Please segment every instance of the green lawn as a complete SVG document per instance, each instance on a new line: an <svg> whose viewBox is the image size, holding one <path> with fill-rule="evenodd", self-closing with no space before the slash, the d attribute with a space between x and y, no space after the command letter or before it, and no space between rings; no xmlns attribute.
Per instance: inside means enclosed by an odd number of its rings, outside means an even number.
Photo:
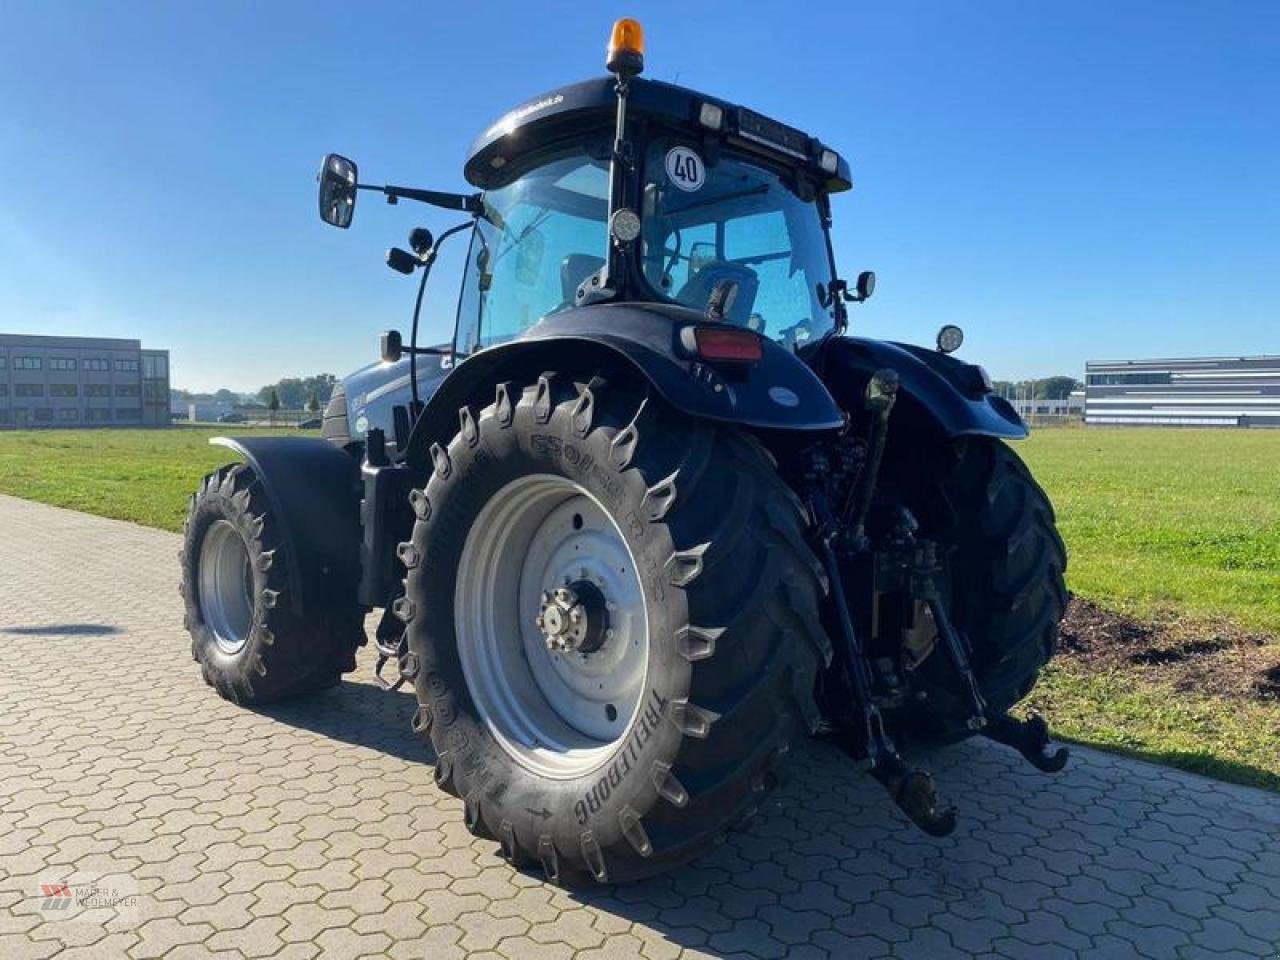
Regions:
<svg viewBox="0 0 1280 960"><path fill-rule="evenodd" d="M1211 631L1213 620L1280 637L1280 432L1135 429L1044 429L1017 447L1054 500L1070 554L1068 582L1073 592L1110 610ZM1055 661L1031 698L1063 736L1232 780L1280 789L1280 701L1204 695L1175 690L1147 668L1123 666L1101 670L1064 656ZM171 530L180 530L187 497L205 472L233 458L231 451L206 445L210 435L249 432L242 426L144 431L66 431L0 432L0 492Z"/></svg>
<svg viewBox="0 0 1280 960"><path fill-rule="evenodd" d="M1215 621L1280 637L1280 431L1085 428L1040 430L1017 448L1053 499L1069 554L1068 585L1073 592L1109 609L1147 620L1180 620L1192 635L1215 636ZM1102 670L1062 656L1049 666L1030 703L1045 712L1057 733L1082 742L1234 781L1280 790L1280 701L1197 694L1175 689L1155 671L1127 664ZM1226 668L1226 660L1208 658L1205 669Z"/></svg>
<svg viewBox="0 0 1280 960"><path fill-rule="evenodd" d="M1046 716L1056 737L1176 767L1223 780L1280 791L1280 702L1273 700L1259 702L1190 694L1141 676L1139 669L1097 671L1085 669L1070 659L1059 657L1048 667L1026 703Z"/></svg>
<svg viewBox="0 0 1280 960"><path fill-rule="evenodd" d="M1061 530L1070 550L1068 581L1071 590L1106 607L1146 618L1168 612L1199 619L1224 618L1251 629L1280 633L1280 430L1061 429L1043 429L1016 447L1055 502Z"/></svg>
<svg viewBox="0 0 1280 960"><path fill-rule="evenodd" d="M237 458L231 450L207 444L211 436L244 434L263 435L273 432L230 425L216 428L186 427L150 430L55 430L14 432L0 431L0 492L177 532L182 526L188 497L203 476L216 467ZM274 432L295 435L318 435L313 431L279 429Z"/></svg>

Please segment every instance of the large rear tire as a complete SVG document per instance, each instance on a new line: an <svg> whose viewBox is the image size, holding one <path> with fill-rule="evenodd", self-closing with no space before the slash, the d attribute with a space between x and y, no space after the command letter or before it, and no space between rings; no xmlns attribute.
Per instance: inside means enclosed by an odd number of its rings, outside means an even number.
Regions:
<svg viewBox="0 0 1280 960"><path fill-rule="evenodd" d="M950 571L949 611L955 625L971 644L971 662L988 708L1003 713L1031 692L1043 667L1057 651L1059 625L1068 601L1064 578L1067 556L1049 499L1020 458L1003 442L989 438L970 438L959 443L953 468L944 472L931 494L946 504L950 521L944 529L924 532L938 540ZM926 697L906 710L905 721L918 738L949 743L973 733L967 726L971 706L943 651L936 648L913 678L913 687Z"/></svg>
<svg viewBox="0 0 1280 960"><path fill-rule="evenodd" d="M355 603L355 584L333 584L327 608L305 610L300 617L290 601L287 553L269 501L252 466L234 463L207 475L190 501L181 554L186 627L192 637L192 656L200 665L204 679L223 697L236 703L255 704L278 700L337 684L342 673L355 669L354 651L364 640L362 613Z"/></svg>
<svg viewBox="0 0 1280 960"><path fill-rule="evenodd" d="M791 741L818 724L813 692L816 671L831 655L817 615L825 581L802 535L802 511L763 449L741 433L681 416L638 390L544 374L535 384L499 383L492 403L459 410L460 429L447 446L433 447L434 472L412 501L417 517L412 540L400 547L408 575L398 612L407 625L409 663L420 705L413 723L437 752L436 782L465 802L465 824L478 836L499 840L504 857L516 865L539 862L551 881L625 881L660 872L697 854L757 807ZM554 631L570 621L570 604L555 610L561 586L579 603L581 632L573 640Z"/></svg>

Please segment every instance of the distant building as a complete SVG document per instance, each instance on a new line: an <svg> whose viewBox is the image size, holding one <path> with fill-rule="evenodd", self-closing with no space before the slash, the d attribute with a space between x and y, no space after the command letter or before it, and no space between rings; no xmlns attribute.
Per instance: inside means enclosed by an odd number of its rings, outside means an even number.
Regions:
<svg viewBox="0 0 1280 960"><path fill-rule="evenodd" d="M171 404L171 415L177 419L182 419L194 422L216 422L219 417L234 412L237 405L231 401L174 399Z"/></svg>
<svg viewBox="0 0 1280 960"><path fill-rule="evenodd" d="M128 426L161 426L169 424L169 351L143 349L139 340L10 334L0 334L0 428Z"/></svg>
<svg viewBox="0 0 1280 960"><path fill-rule="evenodd" d="M1030 424L1041 425L1081 420L1084 411L1085 393L1082 389L1072 390L1068 396L1057 398L1037 397L1036 393L1041 381L1024 381L1014 384L1005 383L997 385L997 394L1009 402L1019 416Z"/></svg>
<svg viewBox="0 0 1280 960"><path fill-rule="evenodd" d="M1250 357L1148 360L1086 364L1086 392L1085 423L1097 425L1144 425L1258 427L1280 427L1280 356L1258 356Z"/></svg>

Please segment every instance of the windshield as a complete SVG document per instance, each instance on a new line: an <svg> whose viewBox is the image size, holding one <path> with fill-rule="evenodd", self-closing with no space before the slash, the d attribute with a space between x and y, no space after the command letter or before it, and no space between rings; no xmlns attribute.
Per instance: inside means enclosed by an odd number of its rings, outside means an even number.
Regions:
<svg viewBox="0 0 1280 960"><path fill-rule="evenodd" d="M763 168L727 155L707 165L698 151L675 141L661 139L651 144L646 154L642 244L643 274L656 292L698 310L704 310L716 285L728 279L738 284L737 294L725 316L729 322L751 328L792 348L828 334L835 325L831 310L822 304L831 274L820 217L814 203L802 201L777 175Z"/></svg>
<svg viewBox="0 0 1280 960"><path fill-rule="evenodd" d="M574 305L577 286L603 265L606 236L608 165L579 149L537 167L504 187L487 191L484 199L489 218L480 220L472 239L459 304L458 349L465 353L516 337L546 315Z"/></svg>

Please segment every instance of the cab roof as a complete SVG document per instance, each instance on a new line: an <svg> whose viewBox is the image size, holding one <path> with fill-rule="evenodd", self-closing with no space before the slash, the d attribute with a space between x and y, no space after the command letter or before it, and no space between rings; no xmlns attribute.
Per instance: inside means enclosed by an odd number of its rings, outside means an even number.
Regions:
<svg viewBox="0 0 1280 960"><path fill-rule="evenodd" d="M838 153L835 173L824 172L819 165L822 152L828 149L818 139L745 108L673 84L641 78L631 79L627 116L650 118L701 137L719 138L740 149L809 170L828 193L849 190L852 185L848 163ZM472 144L463 172L469 184L484 190L504 182L507 163L540 146L575 135L605 131L611 139L617 102L614 77L602 77L551 90L513 109L484 131ZM704 103L720 108L722 119L719 130L706 127L700 120Z"/></svg>

